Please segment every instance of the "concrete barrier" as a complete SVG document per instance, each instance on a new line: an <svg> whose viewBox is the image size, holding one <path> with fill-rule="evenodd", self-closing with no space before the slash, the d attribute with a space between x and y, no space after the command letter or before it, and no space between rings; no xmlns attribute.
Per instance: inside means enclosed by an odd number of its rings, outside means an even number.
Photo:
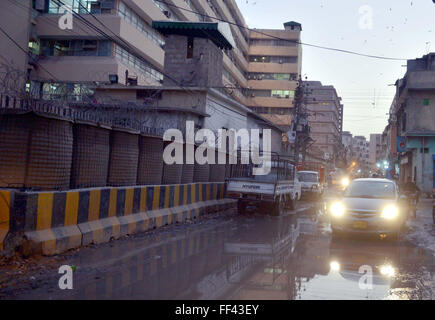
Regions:
<svg viewBox="0 0 435 320"><path fill-rule="evenodd" d="M22 236L24 247L32 253L40 253L44 255L51 255L94 243L98 244L107 242L129 234L133 234L175 223L181 223L187 220L196 219L208 214L236 207L235 201L230 199L224 199L225 183L197 183L183 185L142 186L134 187L84 189L61 192L14 192L4 191L0 194L6 199L0 207L2 215L0 217L6 221L0 233L1 244L7 243L7 234L10 239Z"/></svg>
<svg viewBox="0 0 435 320"><path fill-rule="evenodd" d="M10 212L11 204L13 201L12 196L13 198L13 192L5 190L6 191L0 191L0 250L4 250L4 242L9 231L10 225Z"/></svg>

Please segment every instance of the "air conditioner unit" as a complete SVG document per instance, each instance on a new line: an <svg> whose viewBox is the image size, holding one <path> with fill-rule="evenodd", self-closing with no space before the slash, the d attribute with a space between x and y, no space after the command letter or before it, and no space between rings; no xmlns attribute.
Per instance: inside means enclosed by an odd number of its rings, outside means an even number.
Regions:
<svg viewBox="0 0 435 320"><path fill-rule="evenodd" d="M281 60L280 59L279 64L283 64L283 60Z"/></svg>
<svg viewBox="0 0 435 320"><path fill-rule="evenodd" d="M162 11L164 15L168 18L171 18L171 12L170 12L166 10Z"/></svg>
<svg viewBox="0 0 435 320"><path fill-rule="evenodd" d="M255 97L256 96L253 92L251 95L251 97Z"/></svg>

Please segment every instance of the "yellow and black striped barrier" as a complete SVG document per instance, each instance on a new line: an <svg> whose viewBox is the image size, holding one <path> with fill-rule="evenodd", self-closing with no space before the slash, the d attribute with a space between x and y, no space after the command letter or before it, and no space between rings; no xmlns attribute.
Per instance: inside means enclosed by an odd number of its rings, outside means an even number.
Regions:
<svg viewBox="0 0 435 320"><path fill-rule="evenodd" d="M0 250L4 250L4 243L7 236L9 232L10 226L10 211L12 200L11 198L13 195L12 191L2 190L0 192Z"/></svg>
<svg viewBox="0 0 435 320"><path fill-rule="evenodd" d="M75 248L93 243L103 243L127 235L191 219L196 219L213 212L217 212L234 207L234 200L224 199L225 189L225 183L196 183L183 185L144 186L115 188L106 188L75 190L63 192L16 192L10 219L15 222L9 232L23 232L33 252L49 255L60 253Z"/></svg>

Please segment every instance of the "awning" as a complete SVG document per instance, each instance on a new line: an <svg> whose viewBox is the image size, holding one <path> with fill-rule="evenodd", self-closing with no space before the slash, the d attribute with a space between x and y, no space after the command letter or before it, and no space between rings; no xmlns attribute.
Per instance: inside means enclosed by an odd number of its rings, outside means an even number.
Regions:
<svg viewBox="0 0 435 320"><path fill-rule="evenodd" d="M152 27L165 35L169 35L173 34L187 36L210 39L214 43L221 49L231 49L236 46L228 23L219 22L215 23L207 22L184 22L162 21L153 21Z"/></svg>

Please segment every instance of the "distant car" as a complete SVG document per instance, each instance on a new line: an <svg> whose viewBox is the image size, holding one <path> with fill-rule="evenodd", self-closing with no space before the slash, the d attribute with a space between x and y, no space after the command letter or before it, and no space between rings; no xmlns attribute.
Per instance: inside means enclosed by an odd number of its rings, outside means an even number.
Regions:
<svg viewBox="0 0 435 320"><path fill-rule="evenodd" d="M397 239L401 229L406 220L408 207L405 202L400 198L398 188L395 182L387 179L357 179L350 182L349 186L345 189L340 200L334 201L328 205L328 211L331 217L331 224L333 235L338 235L344 233L366 233L389 237Z"/></svg>
<svg viewBox="0 0 435 320"><path fill-rule="evenodd" d="M301 184L302 196L313 196L317 199L320 198L323 193L323 187L319 179L319 173L315 171L299 171L297 177L298 175L298 179Z"/></svg>

